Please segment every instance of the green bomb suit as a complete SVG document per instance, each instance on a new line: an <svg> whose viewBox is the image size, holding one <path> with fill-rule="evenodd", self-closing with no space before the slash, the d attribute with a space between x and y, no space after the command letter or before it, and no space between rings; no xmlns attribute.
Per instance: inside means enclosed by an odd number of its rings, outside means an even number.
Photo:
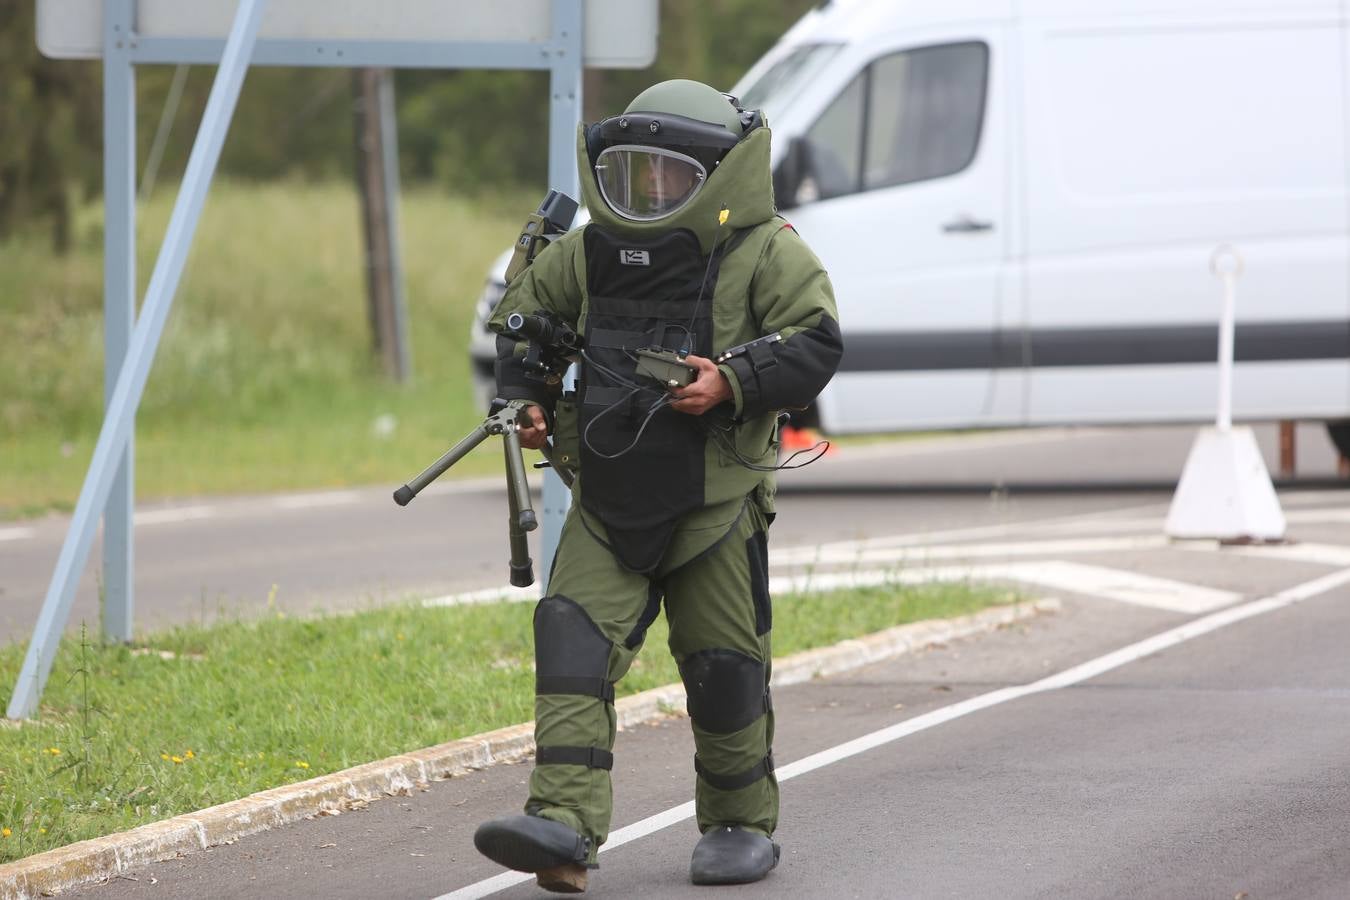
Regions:
<svg viewBox="0 0 1350 900"><path fill-rule="evenodd" d="M588 865L610 829L612 750L616 726L612 686L626 674L664 600L670 631L669 648L680 667L696 742L696 806L699 831L730 825L770 837L777 825L779 802L772 761L773 715L769 692L771 607L768 589L766 531L772 520L778 413L807 405L830 379L843 352L828 274L797 233L775 211L769 163L769 128L754 127L724 156L691 202L657 222L634 222L614 214L598 191L584 125L577 144L583 199L593 219L549 246L510 286L489 323L500 334L509 314L548 312L572 324L587 342L575 399L557 399L523 377L517 363L525 347L499 337L498 387L501 398L534 400L548 412L556 451L581 461L548 588L535 613L537 758L525 812L565 824L590 840ZM707 357L776 331L784 340L721 364L735 399L698 417L660 408L637 436L662 388L632 388L633 348L659 345Z"/></svg>

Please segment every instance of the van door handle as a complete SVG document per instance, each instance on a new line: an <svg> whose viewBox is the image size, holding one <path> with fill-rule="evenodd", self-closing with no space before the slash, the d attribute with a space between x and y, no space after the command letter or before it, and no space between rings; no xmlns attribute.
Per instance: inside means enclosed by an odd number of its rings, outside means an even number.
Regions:
<svg viewBox="0 0 1350 900"><path fill-rule="evenodd" d="M979 221L968 215L962 215L956 219L943 225L942 231L949 234L960 233L975 233L991 231L994 229L994 223L987 221Z"/></svg>

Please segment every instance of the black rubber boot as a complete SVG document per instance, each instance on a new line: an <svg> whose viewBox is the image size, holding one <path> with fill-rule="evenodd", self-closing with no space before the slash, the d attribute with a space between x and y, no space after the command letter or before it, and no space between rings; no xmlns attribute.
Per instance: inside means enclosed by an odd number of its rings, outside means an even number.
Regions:
<svg viewBox="0 0 1350 900"><path fill-rule="evenodd" d="M494 862L517 871L537 873L540 886L559 892L576 893L584 891L586 882L586 863L590 849L590 840L564 824L535 816L517 815L493 820L480 825L473 836L476 848Z"/></svg>
<svg viewBox="0 0 1350 900"><path fill-rule="evenodd" d="M738 884L755 882L765 877L778 863L781 848L767 837L732 826L719 826L705 833L696 846L692 858L690 870L692 883L700 885Z"/></svg>

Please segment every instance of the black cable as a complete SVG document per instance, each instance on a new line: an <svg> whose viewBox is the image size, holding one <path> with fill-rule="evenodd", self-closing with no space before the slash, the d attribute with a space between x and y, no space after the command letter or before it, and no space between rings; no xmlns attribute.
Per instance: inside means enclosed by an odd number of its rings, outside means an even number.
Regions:
<svg viewBox="0 0 1350 900"><path fill-rule="evenodd" d="M685 329L688 341L679 351L682 358L688 355L692 351L693 331L697 315L701 305L706 289L707 281L716 252L721 243L724 236L721 232L721 226L719 223L719 232L709 253L708 261L701 281L699 293L688 325ZM727 209L723 205L723 210Z"/></svg>
<svg viewBox="0 0 1350 900"><path fill-rule="evenodd" d="M623 398L597 413L588 423L581 436L583 443L597 456L610 460L619 458L634 450L646 429L656 414L674 401L670 395L661 395L648 409L647 414L630 444L613 454L607 454L600 451L590 442L589 434L591 429L599 419L625 403L642 390L647 390L644 386L639 385Z"/></svg>
<svg viewBox="0 0 1350 900"><path fill-rule="evenodd" d="M581 354L582 359L600 372L606 375L623 386L640 389L645 386L603 365L593 358L583 350Z"/></svg>
<svg viewBox="0 0 1350 900"><path fill-rule="evenodd" d="M817 461L827 453L831 443L827 440L820 440L810 448L804 448L793 453L782 463L772 466L765 466L754 462L745 457L728 437L725 431L719 433L714 431L709 433L725 451L730 454L736 463L752 471L773 472L790 470L802 468ZM804 462L793 466L793 462L798 456L818 450L816 455Z"/></svg>

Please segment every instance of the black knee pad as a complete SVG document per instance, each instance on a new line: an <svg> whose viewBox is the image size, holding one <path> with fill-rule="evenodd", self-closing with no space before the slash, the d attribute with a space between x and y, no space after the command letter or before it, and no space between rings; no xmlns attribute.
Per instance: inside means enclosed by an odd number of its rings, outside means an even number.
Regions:
<svg viewBox="0 0 1350 900"><path fill-rule="evenodd" d="M737 650L712 649L690 654L679 667L686 690L688 712L695 724L713 734L729 734L745 728L765 713L768 707L768 698L764 664Z"/></svg>
<svg viewBox="0 0 1350 900"><path fill-rule="evenodd" d="M580 694L599 697L612 704L614 697L613 686L607 679L612 642L605 637L581 606L560 594L542 598L536 608L534 622L536 669L536 692L542 694Z"/></svg>

